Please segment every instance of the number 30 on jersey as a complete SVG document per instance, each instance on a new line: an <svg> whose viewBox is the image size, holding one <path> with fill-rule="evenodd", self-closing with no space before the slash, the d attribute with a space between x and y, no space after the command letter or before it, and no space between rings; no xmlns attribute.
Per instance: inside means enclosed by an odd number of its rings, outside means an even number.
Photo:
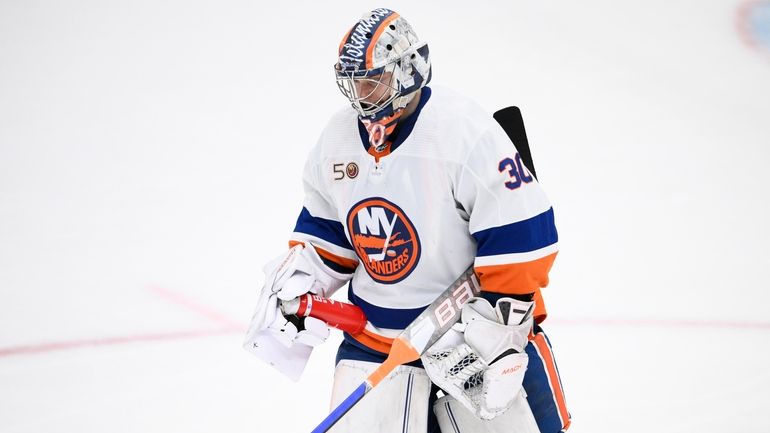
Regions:
<svg viewBox="0 0 770 433"><path fill-rule="evenodd" d="M500 161L498 165L498 169L501 173L507 170L510 179L504 183L508 189L515 190L524 184L532 182L533 178L527 169L523 165L520 154L516 153L513 159L511 158L506 158Z"/></svg>

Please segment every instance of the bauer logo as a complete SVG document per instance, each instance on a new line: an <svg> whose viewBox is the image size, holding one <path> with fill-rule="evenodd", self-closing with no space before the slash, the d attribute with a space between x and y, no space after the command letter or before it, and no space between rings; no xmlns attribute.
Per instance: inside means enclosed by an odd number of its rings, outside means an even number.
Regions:
<svg viewBox="0 0 770 433"><path fill-rule="evenodd" d="M419 260L421 248L418 236L414 226L405 213L396 205L382 198L376 197L363 200L352 207L347 216L347 227L355 250L367 272L375 281L385 284L392 284L400 281L407 277L415 268Z"/></svg>

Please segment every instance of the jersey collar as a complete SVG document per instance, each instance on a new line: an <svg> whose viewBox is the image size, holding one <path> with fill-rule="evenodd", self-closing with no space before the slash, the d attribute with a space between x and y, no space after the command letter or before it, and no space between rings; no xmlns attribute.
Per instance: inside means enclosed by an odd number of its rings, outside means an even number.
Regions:
<svg viewBox="0 0 770 433"><path fill-rule="evenodd" d="M392 144L387 147L383 152L376 152L369 143L369 136L367 131L363 124L358 119L357 124L360 137L366 152L372 154L376 158L388 155L401 145L407 139L414 127L421 111L431 96L431 89L428 87L423 87L418 105L414 112L405 119L399 121L393 134L394 139Z"/></svg>

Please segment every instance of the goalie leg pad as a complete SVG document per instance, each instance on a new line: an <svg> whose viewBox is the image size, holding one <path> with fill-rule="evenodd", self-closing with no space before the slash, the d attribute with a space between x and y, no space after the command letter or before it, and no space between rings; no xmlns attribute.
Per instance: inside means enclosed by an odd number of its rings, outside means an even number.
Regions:
<svg viewBox="0 0 770 433"><path fill-rule="evenodd" d="M526 398L525 392L521 389L508 410L490 420L484 420L479 418L472 412L452 396L446 395L438 399L433 405L433 409L442 433L473 433L477 432L494 433L541 433Z"/></svg>
<svg viewBox="0 0 770 433"><path fill-rule="evenodd" d="M554 433L568 430L571 423L571 416L567 408L563 387L550 342L541 328L537 324L534 328L534 332L526 349L529 359L528 368L523 381L523 387L529 397L532 411L535 416L541 431L545 433Z"/></svg>
<svg viewBox="0 0 770 433"><path fill-rule="evenodd" d="M423 369L409 366L400 366L387 377L336 423L329 433L353 433L368 432L391 433L426 433L429 407L428 402L432 383ZM380 365L376 363L346 359L339 362L335 370L331 406L335 407L366 379L366 377Z"/></svg>

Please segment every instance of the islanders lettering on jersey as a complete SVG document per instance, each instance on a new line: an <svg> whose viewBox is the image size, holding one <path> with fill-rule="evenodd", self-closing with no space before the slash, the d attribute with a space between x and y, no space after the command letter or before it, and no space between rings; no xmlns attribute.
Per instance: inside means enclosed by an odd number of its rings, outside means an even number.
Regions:
<svg viewBox="0 0 770 433"><path fill-rule="evenodd" d="M406 278L415 268L420 259L421 247L417 232L413 224L403 210L392 202L380 197L374 197L362 200L353 206L349 211L347 217L347 226L351 241L355 251L370 277L381 284L394 284Z"/></svg>

